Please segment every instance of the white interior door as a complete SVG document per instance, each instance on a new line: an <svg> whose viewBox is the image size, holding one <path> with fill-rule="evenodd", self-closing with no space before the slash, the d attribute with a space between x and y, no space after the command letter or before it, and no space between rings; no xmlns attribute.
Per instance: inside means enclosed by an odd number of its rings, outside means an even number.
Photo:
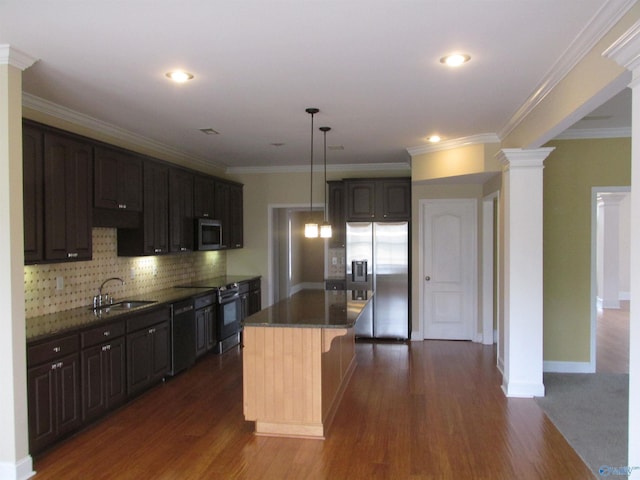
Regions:
<svg viewBox="0 0 640 480"><path fill-rule="evenodd" d="M477 227L476 222L477 202L473 199L426 200L421 204L422 242L422 322L425 339L472 340L477 319L476 296L477 287L476 244Z"/></svg>

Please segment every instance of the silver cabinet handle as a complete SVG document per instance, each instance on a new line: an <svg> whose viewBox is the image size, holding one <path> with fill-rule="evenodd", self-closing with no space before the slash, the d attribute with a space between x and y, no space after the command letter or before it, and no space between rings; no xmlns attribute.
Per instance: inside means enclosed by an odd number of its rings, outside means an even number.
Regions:
<svg viewBox="0 0 640 480"><path fill-rule="evenodd" d="M70 252L68 253L67 254L67 258L76 258L78 257L78 253L76 252Z"/></svg>
<svg viewBox="0 0 640 480"><path fill-rule="evenodd" d="M154 251L154 253L161 253L162 251L162 249L160 248L155 248Z"/></svg>
<svg viewBox="0 0 640 480"><path fill-rule="evenodd" d="M107 337L110 336L110 331L106 330L108 331L104 331L103 334L103 336Z"/></svg>
<svg viewBox="0 0 640 480"><path fill-rule="evenodd" d="M121 209L126 209L127 207L127 205L125 204L118 204L118 208Z"/></svg>
<svg viewBox="0 0 640 480"><path fill-rule="evenodd" d="M154 328L150 328L148 331L149 334L154 334L156 331L156 329Z"/></svg>
<svg viewBox="0 0 640 480"><path fill-rule="evenodd" d="M56 353L61 351L61 347L57 346L53 348L53 351L56 352Z"/></svg>

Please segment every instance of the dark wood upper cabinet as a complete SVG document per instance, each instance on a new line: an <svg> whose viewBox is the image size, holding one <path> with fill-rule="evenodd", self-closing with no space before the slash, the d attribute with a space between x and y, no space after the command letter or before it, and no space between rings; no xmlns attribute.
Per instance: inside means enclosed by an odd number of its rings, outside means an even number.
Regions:
<svg viewBox="0 0 640 480"><path fill-rule="evenodd" d="M345 246L346 237L345 226L345 201L344 203L345 192L344 181L328 181L328 219L332 227L332 236L329 241L329 248L341 248Z"/></svg>
<svg viewBox="0 0 640 480"><path fill-rule="evenodd" d="M94 207L99 208L142 212L142 160L138 157L118 150L105 147L96 147L94 161L95 174L94 191Z"/></svg>
<svg viewBox="0 0 640 480"><path fill-rule="evenodd" d="M43 134L42 130L28 126L23 126L23 200L24 222L24 252L26 264L34 263L42 261L44 257L43 177Z"/></svg>
<svg viewBox="0 0 640 480"><path fill-rule="evenodd" d="M169 229L170 241L169 248L170 252L177 252L192 251L194 248L194 179L192 173L179 169L171 168L169 171Z"/></svg>
<svg viewBox="0 0 640 480"><path fill-rule="evenodd" d="M409 178L386 178L382 179L353 179L345 180L346 208L346 221L399 221L410 220L411 214L411 184Z"/></svg>
<svg viewBox="0 0 640 480"><path fill-rule="evenodd" d="M215 180L211 177L200 175L194 175L194 217L199 218L214 218L215 213Z"/></svg>
<svg viewBox="0 0 640 480"><path fill-rule="evenodd" d="M143 201L142 224L140 228L130 229L118 228L118 255L123 256L155 255L169 253L169 240L168 227L169 223L168 204L168 173L169 169L166 165L146 159L143 163Z"/></svg>
<svg viewBox="0 0 640 480"><path fill-rule="evenodd" d="M215 218L220 220L222 224L223 249L243 248L243 196L242 185L229 182L216 181L215 186Z"/></svg>
<svg viewBox="0 0 640 480"><path fill-rule="evenodd" d="M63 135L46 132L44 136L44 218L45 260L53 261L68 260L89 260L92 256L92 210L91 205L93 154L91 145Z"/></svg>

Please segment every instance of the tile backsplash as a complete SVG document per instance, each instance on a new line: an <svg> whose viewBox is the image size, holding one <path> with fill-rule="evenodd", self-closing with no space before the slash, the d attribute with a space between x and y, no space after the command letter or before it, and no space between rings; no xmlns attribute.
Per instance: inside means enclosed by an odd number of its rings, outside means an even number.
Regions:
<svg viewBox="0 0 640 480"><path fill-rule="evenodd" d="M327 272L328 278L344 278L346 270L345 267L345 248L329 248L327 252L328 257L327 260Z"/></svg>
<svg viewBox="0 0 640 480"><path fill-rule="evenodd" d="M113 228L93 228L93 257L92 261L34 265L24 266L25 310L26 318L91 305L93 296L97 294L100 284L109 277L121 277L125 282L124 286L115 281L107 283L102 292L111 294L116 300L202 279L219 276L226 274L226 253L222 251L200 252L148 257L117 257L117 230Z"/></svg>

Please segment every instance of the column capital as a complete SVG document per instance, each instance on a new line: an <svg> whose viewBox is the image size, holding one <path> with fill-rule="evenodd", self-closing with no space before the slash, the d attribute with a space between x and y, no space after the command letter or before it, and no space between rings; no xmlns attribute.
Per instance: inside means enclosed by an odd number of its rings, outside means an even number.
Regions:
<svg viewBox="0 0 640 480"><path fill-rule="evenodd" d="M543 167L543 162L554 149L556 147L546 147L548 148L528 149L514 148L502 149L496 154L496 158L500 161L504 168L528 168Z"/></svg>
<svg viewBox="0 0 640 480"><path fill-rule="evenodd" d="M38 59L27 54L7 44L0 44L0 65L11 65L23 71L33 65Z"/></svg>
<svg viewBox="0 0 640 480"><path fill-rule="evenodd" d="M621 201L625 199L627 195L624 193L604 192L600 192L597 197L598 202L604 205L618 205Z"/></svg>

